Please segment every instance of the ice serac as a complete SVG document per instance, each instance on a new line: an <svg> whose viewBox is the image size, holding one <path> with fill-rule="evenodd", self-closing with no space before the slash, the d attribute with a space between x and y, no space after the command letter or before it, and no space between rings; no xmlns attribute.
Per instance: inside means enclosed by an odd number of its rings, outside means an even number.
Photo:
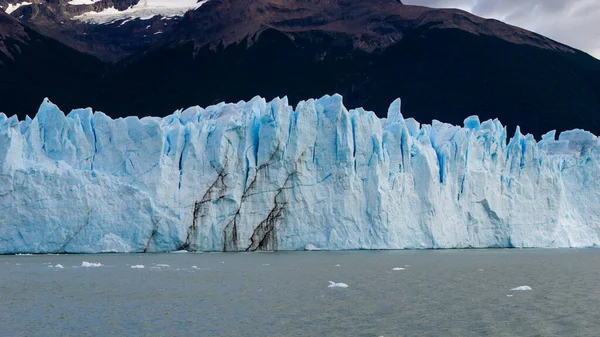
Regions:
<svg viewBox="0 0 600 337"><path fill-rule="evenodd" d="M267 102L260 97L234 104L220 104L206 108L193 107L164 118L129 118L113 120L105 114L87 109L75 110L65 116L56 105L45 99L35 118L22 121L0 114L0 253L116 252L301 250L310 247L324 250L491 247L587 247L600 245L600 192L599 138L582 130L546 134L540 142L518 130L511 138L498 120L481 121L476 117L468 117L462 127L436 121L422 125L401 115L400 99L392 103L386 120L362 109L346 110L339 94L300 102L294 110L283 97Z"/></svg>

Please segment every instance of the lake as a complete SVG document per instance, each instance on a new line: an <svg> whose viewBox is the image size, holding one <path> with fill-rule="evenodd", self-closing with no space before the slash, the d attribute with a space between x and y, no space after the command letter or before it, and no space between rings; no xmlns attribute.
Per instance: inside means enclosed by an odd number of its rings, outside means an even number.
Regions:
<svg viewBox="0 0 600 337"><path fill-rule="evenodd" d="M491 250L458 250L224 253L65 255L0 256L0 329L3 336L384 336L598 336L600 329L600 249L547 250ZM330 287L329 281L348 284L348 288ZM532 287L527 291L510 290L521 286Z"/></svg>

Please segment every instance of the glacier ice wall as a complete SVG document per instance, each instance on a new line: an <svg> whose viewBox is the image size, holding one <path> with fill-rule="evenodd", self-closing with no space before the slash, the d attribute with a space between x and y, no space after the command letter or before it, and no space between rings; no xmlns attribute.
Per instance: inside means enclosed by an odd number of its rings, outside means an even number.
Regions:
<svg viewBox="0 0 600 337"><path fill-rule="evenodd" d="M518 130L511 139L498 120L480 122L477 117L468 117L463 128L435 121L429 126L401 116L399 99L391 104L387 119L378 119L374 113L359 109L347 111L338 95L300 102L294 111L285 98L269 102L257 97L248 102L189 108L164 118L129 118L113 120L103 113L85 109L75 110L66 115L46 99L35 118L22 121L0 114L0 253L99 252L150 252L182 249L208 251L298 250L310 244L321 249L383 249L489 247L586 247L600 244L600 193L599 138L582 130L546 134L540 142Z"/></svg>

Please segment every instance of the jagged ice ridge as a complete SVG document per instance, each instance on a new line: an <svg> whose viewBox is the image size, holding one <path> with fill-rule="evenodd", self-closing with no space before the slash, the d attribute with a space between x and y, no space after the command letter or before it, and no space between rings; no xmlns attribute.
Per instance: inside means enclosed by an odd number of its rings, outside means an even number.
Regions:
<svg viewBox="0 0 600 337"><path fill-rule="evenodd" d="M294 111L285 98L267 102L259 97L235 104L220 104L206 108L193 107L166 117L112 119L105 114L87 109L74 110L66 116L46 98L35 118L22 121L0 114L0 253L43 253L148 252L182 250L218 251L299 250L309 246L328 250L349 249L458 248L467 247L588 247L600 244L600 177L598 137L581 130L562 132L556 141L552 131L539 142L518 130L507 142L507 131L497 119L481 123L476 116L465 119L464 128L435 121L430 125L421 125L413 119L404 119L400 111L400 99L391 103L386 120L362 109L346 110L339 95L300 102Z"/></svg>

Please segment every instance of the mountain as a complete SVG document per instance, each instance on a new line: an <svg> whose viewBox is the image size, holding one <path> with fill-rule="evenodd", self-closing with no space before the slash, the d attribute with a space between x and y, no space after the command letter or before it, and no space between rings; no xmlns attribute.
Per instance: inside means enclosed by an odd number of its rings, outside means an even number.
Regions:
<svg viewBox="0 0 600 337"><path fill-rule="evenodd" d="M20 121L0 115L0 254L35 253L163 252L176 250L217 251L300 250L310 246L327 250L516 247L598 247L600 243L600 179L600 140L589 132L578 130L547 134L540 143L518 131L509 134L498 120L481 121L474 115L463 122L464 127L438 122L423 125L401 114L399 100L390 104L385 121L362 109L347 110L338 94L301 102L295 109L284 99L264 100L258 96L250 101L202 108L194 107L163 117L113 119L90 109L78 109L66 115L46 99L33 120Z"/></svg>
<svg viewBox="0 0 600 337"><path fill-rule="evenodd" d="M68 101L72 104L81 105L87 104L86 100L95 95L94 87L96 79L102 76L105 66L101 61L94 57L77 51L59 42L41 34L23 25L4 13L0 11L0 80L1 104L0 111L16 113L20 112L19 116L24 117L22 113L34 114L36 110L29 110L33 106L32 99L49 95L63 101Z"/></svg>
<svg viewBox="0 0 600 337"><path fill-rule="evenodd" d="M172 20L164 20L166 13L159 0L149 0L142 3L100 1L87 5L72 5L62 0L22 6L11 13L26 27L67 47L82 58L92 57L98 60L60 73L72 72L72 81L83 83L69 95L56 93L54 86L42 81L29 81L29 90L16 91L11 79L0 82L0 91L15 99L1 100L0 110L13 114L34 113L39 100L46 95L65 108L79 107L83 101L115 117L131 115L162 115L181 107L247 99L257 95L271 97L287 95L292 104L302 98L337 92L343 95L348 106L361 106L374 111L386 111L385 103L402 96L404 113L422 120L438 119L458 124L469 114L478 114L484 119L497 117L511 129L520 124L523 131L539 135L550 129L564 130L582 127L600 135L600 61L584 53L534 33L493 20L482 19L464 11L411 6L392 0L211 0L205 3L192 4L182 0ZM31 64L48 62L44 60L15 60L21 68L36 67L41 78L46 73L60 82L62 78L56 71ZM26 14L38 7L59 12L56 8L65 8L68 13L61 16ZM163 14L149 18L134 8L161 8ZM157 34L155 22L170 21L169 27ZM108 12L110 19L99 19L97 13ZM0 78L6 78L7 65L0 69ZM152 34L143 33L146 27Z"/></svg>
<svg viewBox="0 0 600 337"><path fill-rule="evenodd" d="M114 62L127 56L141 51L151 44L161 40L161 34L168 32L186 12L199 6L195 0L54 0L33 0L29 1L13 0L0 0L0 7L29 27L81 52L93 55L107 62Z"/></svg>

